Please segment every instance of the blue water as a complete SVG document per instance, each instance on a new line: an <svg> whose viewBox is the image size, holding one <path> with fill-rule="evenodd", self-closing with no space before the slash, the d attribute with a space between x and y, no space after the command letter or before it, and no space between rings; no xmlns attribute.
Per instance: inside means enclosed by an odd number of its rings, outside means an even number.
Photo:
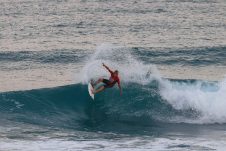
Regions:
<svg viewBox="0 0 226 151"><path fill-rule="evenodd" d="M56 1L48 0L9 0L0 0L0 118L0 150L60 150L111 150L189 150L225 150L226 127L226 94L226 22L226 2L222 0L215 1L209 0L202 0L122 1L114 1L60 0ZM102 61L111 68L119 70L124 95L120 96L117 86L95 95L94 102L89 96L87 90L87 84L90 79L96 80L100 77L108 78L109 74L102 66Z"/></svg>

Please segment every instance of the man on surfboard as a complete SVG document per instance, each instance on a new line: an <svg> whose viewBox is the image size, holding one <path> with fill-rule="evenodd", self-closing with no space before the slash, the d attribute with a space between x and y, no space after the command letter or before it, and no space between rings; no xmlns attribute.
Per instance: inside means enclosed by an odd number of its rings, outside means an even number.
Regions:
<svg viewBox="0 0 226 151"><path fill-rule="evenodd" d="M101 86L95 90L94 88L92 91L92 93L95 94L102 91L107 88L111 88L117 83L120 90L120 95L122 95L122 91L120 83L120 78L119 80L118 73L119 73L118 70L115 70L114 72L108 67L103 63L103 66L109 71L111 75L108 81L108 79L101 78L95 82L96 83L91 82L93 87L99 83L101 82L105 84L106 85Z"/></svg>

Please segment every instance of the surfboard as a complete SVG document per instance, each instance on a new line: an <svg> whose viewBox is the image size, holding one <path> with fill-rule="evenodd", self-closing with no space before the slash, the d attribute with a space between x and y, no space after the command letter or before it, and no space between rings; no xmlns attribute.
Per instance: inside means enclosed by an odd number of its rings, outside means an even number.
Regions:
<svg viewBox="0 0 226 151"><path fill-rule="evenodd" d="M89 81L88 87L88 91L90 96L94 101L94 94L92 92L93 88L90 82Z"/></svg>

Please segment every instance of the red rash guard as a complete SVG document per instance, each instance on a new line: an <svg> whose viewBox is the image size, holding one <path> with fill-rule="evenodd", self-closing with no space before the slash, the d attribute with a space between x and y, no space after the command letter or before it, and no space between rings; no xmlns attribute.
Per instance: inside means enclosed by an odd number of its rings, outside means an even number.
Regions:
<svg viewBox="0 0 226 151"><path fill-rule="evenodd" d="M111 78L110 76L109 81L112 83L109 83L109 86L114 86L117 81L119 87L120 85L120 81L119 77L114 75L114 74L110 69L109 71L111 75Z"/></svg>

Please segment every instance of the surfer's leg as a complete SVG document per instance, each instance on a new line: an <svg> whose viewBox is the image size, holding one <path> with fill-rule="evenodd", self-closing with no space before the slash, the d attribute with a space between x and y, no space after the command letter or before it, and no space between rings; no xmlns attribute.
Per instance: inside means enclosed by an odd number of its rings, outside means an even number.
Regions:
<svg viewBox="0 0 226 151"><path fill-rule="evenodd" d="M97 81L92 84L94 86L98 84L103 81L103 78L99 78Z"/></svg>
<svg viewBox="0 0 226 151"><path fill-rule="evenodd" d="M99 93L100 92L104 90L106 88L103 86L99 87L97 90L93 90L93 94Z"/></svg>
<svg viewBox="0 0 226 151"><path fill-rule="evenodd" d="M95 83L93 79L92 78L90 82L93 88L96 86L94 85Z"/></svg>

